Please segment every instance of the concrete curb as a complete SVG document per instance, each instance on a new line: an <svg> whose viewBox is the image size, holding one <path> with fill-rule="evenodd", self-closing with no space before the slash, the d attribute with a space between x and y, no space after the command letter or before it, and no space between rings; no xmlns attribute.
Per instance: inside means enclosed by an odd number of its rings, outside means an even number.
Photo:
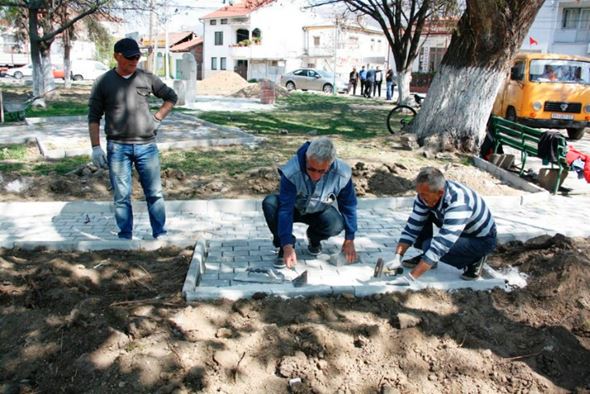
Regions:
<svg viewBox="0 0 590 394"><path fill-rule="evenodd" d="M530 193L542 193L549 194L549 192L544 189L525 180L519 176L501 168L477 156L473 156L473 162L475 166L493 175L497 178L510 185Z"/></svg>

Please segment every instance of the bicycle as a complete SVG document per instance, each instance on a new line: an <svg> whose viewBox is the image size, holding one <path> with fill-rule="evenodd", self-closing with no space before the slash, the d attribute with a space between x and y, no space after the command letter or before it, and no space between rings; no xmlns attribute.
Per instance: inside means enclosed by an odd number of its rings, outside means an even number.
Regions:
<svg viewBox="0 0 590 394"><path fill-rule="evenodd" d="M396 134L401 132L405 130L407 126L411 125L418 111L421 107L422 102L425 97L418 94L413 94L416 105L416 108L406 105L398 105L393 108L389 113L387 117L387 125L388 129L391 134Z"/></svg>

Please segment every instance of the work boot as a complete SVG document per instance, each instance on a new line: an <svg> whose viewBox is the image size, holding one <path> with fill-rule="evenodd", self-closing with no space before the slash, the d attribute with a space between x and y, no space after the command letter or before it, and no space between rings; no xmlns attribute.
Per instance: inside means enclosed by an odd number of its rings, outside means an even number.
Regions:
<svg viewBox="0 0 590 394"><path fill-rule="evenodd" d="M487 259L487 256L485 256L480 259L474 263L466 267L465 266L464 272L461 277L464 280L468 280L468 281L480 279L479 278L481 275L482 269Z"/></svg>
<svg viewBox="0 0 590 394"><path fill-rule="evenodd" d="M277 269L281 269L286 268L286 265L284 263L283 257L284 255L283 248L281 247L279 247L277 255L273 263L273 268Z"/></svg>
<svg viewBox="0 0 590 394"><path fill-rule="evenodd" d="M320 241L314 242L316 241L313 241L308 238L308 251L310 255L315 256L319 255L322 251L322 247Z"/></svg>
<svg viewBox="0 0 590 394"><path fill-rule="evenodd" d="M422 254L409 259L402 261L402 266L412 269L416 267L422 259L423 255ZM430 269L436 269L439 262L435 262L431 267Z"/></svg>

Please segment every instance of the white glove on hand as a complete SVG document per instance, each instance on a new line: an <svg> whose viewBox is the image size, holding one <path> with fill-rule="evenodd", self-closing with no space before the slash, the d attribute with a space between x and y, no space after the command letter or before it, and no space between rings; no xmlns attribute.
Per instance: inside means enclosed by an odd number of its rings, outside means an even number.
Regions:
<svg viewBox="0 0 590 394"><path fill-rule="evenodd" d="M401 257L403 257L399 254L396 254L394 258L392 260L385 262L384 267L384 269L390 270L394 270L401 266Z"/></svg>
<svg viewBox="0 0 590 394"><path fill-rule="evenodd" d="M92 148L92 162L99 168L108 168L107 160L106 155L104 151L101 147L97 145Z"/></svg>
<svg viewBox="0 0 590 394"><path fill-rule="evenodd" d="M386 283L389 285L404 287L408 287L415 290L419 290L425 288L426 286L411 275L411 273L408 273L408 274L400 277L392 281Z"/></svg>

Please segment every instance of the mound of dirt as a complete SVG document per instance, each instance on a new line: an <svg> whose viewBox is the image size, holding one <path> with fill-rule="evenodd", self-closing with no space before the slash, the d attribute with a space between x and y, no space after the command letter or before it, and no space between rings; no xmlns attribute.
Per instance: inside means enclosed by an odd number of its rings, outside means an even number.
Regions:
<svg viewBox="0 0 590 394"><path fill-rule="evenodd" d="M205 79L197 82L197 94L202 95L215 95L228 96L233 94L250 85L247 81L238 74L231 71L220 71Z"/></svg>
<svg viewBox="0 0 590 394"><path fill-rule="evenodd" d="M261 89L260 82L256 84L252 84L231 95L234 97L245 98L256 98L260 97L261 93ZM282 87L272 82L271 83L273 86L275 93L275 97L283 97L288 95L289 91Z"/></svg>

